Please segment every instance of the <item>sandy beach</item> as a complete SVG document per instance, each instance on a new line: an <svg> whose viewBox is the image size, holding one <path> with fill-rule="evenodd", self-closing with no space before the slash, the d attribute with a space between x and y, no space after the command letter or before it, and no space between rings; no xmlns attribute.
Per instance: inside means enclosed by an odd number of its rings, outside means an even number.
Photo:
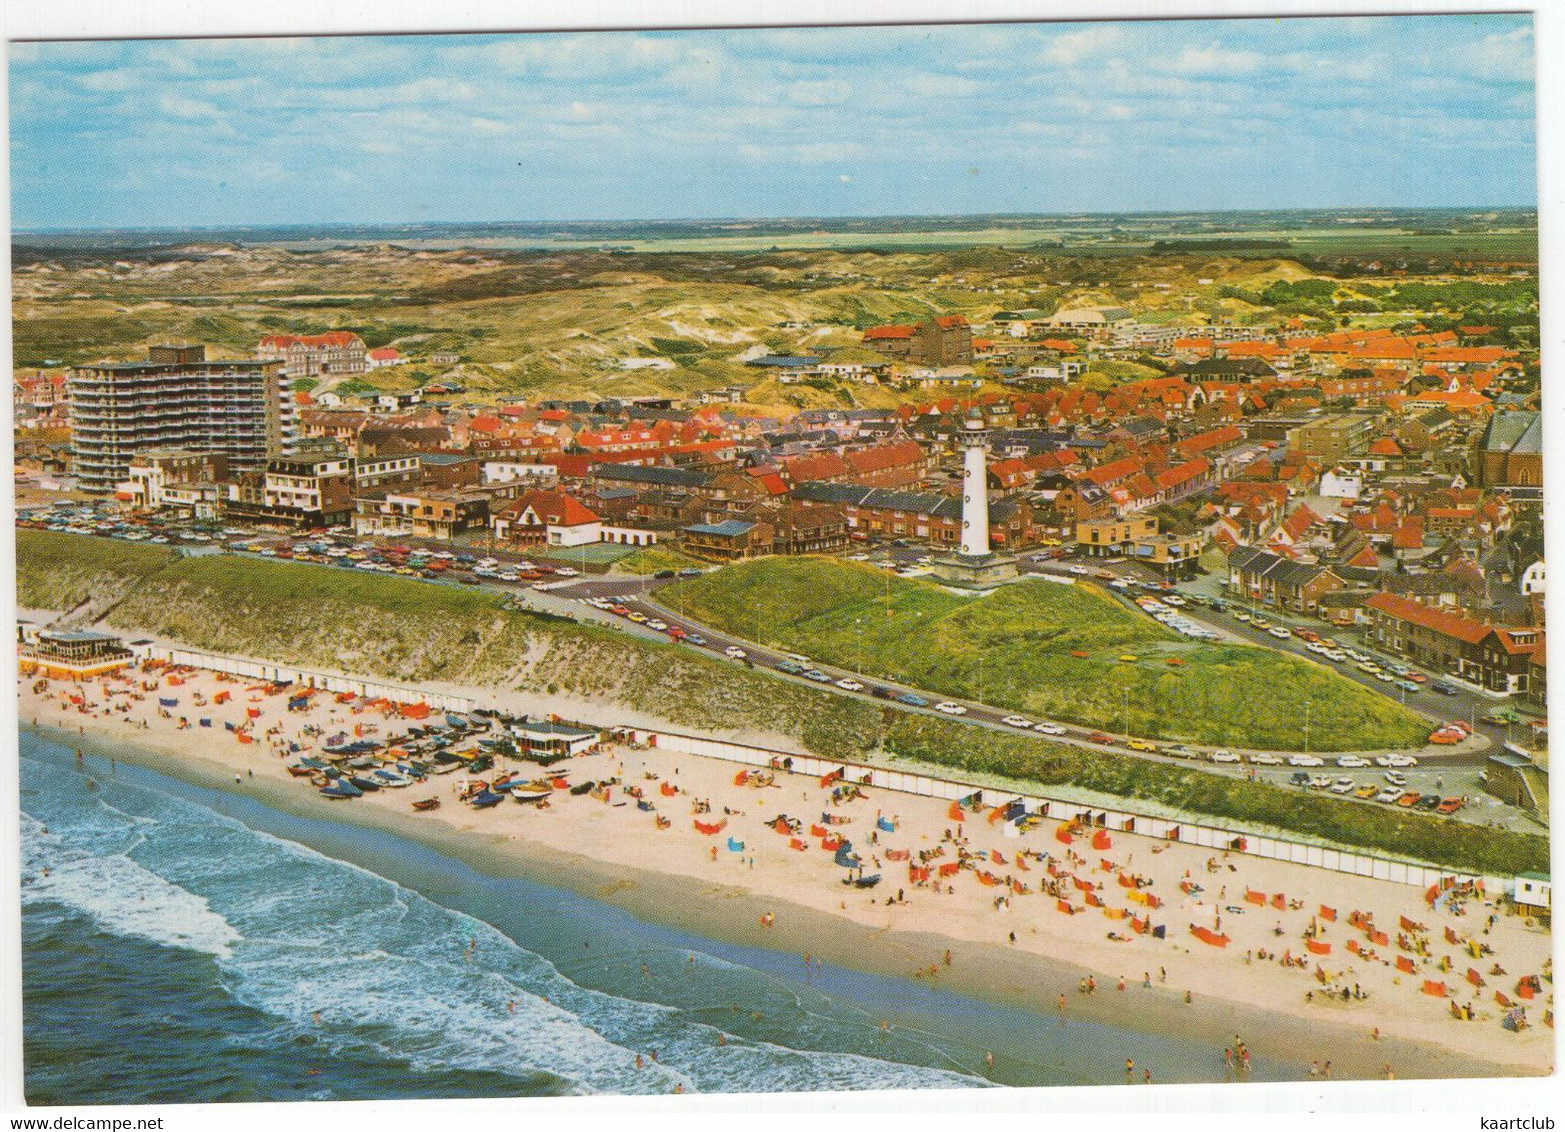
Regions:
<svg viewBox="0 0 1565 1132"><path fill-rule="evenodd" d="M457 800L464 771L335 803L286 768L328 735L361 727L372 740L392 739L412 722L319 694L304 711L286 711L287 696L205 672L128 671L82 684L22 678L20 719L89 747L94 736L181 777L254 794L275 805L389 828L491 870L515 870L714 937L753 943L823 962L924 980L928 985L1063 1017L1101 1020L1210 1041L1218 1064L1239 1035L1251 1056L1330 1064L1336 1078L1433 1077L1549 1073L1553 1066L1548 931L1478 895L1431 906L1420 889L1115 832L1098 848L1081 832L1067 845L1051 819L1015 837L980 812L956 822L947 802L876 790L846 801L816 780L777 770L770 785L738 784L733 763L618 746L551 767L574 784L616 780L594 796L555 790L546 809L512 802L479 812ZM821 834L846 837L881 884L870 890L848 887ZM1497 993L1526 1008L1526 1029L1506 1030ZM781 814L800 823L797 833L782 833L771 823ZM1530 1000L1517 992L1524 976L1541 977ZM439 809L415 814L411 802L436 797ZM506 766L531 779L538 768L517 759ZM1202 941L1191 927L1228 939L1224 947ZM1450 999L1426 994L1426 981L1448 987ZM1452 1005L1473 1007L1471 1021L1453 1018ZM246 729L254 741L240 742L225 724Z"/></svg>

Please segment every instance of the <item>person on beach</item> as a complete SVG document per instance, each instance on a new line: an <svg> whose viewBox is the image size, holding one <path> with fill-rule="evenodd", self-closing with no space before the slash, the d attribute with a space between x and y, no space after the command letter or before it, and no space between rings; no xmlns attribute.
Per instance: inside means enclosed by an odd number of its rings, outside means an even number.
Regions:
<svg viewBox="0 0 1565 1132"><path fill-rule="evenodd" d="M985 1059L986 1072L992 1075L994 1064L994 1059L992 1051L985 1051Z"/></svg>

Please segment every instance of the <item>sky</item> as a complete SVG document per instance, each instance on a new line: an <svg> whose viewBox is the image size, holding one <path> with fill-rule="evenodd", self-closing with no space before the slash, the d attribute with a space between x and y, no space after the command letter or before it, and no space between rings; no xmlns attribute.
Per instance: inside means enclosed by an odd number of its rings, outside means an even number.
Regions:
<svg viewBox="0 0 1565 1132"><path fill-rule="evenodd" d="M12 223L17 229L467 221L1155 211L1332 207L1536 205L1533 35L1528 15L1462 15L545 34L25 43L10 44Z"/></svg>

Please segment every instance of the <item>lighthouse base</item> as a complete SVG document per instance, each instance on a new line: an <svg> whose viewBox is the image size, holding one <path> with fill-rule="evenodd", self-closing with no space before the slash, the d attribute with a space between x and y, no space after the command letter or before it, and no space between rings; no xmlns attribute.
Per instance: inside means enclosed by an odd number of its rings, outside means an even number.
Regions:
<svg viewBox="0 0 1565 1132"><path fill-rule="evenodd" d="M931 564L930 571L933 577L946 584L971 589L991 589L1019 577L1016 557L992 554L971 556L958 553L948 553L936 557Z"/></svg>

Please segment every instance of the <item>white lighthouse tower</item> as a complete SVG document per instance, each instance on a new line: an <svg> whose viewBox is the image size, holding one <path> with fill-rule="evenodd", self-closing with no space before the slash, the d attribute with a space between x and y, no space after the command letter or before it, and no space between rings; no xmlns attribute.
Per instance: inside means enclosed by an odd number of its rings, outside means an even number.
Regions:
<svg viewBox="0 0 1565 1132"><path fill-rule="evenodd" d="M987 477L988 430L981 415L974 412L964 422L956 443L963 449L963 486L962 525L959 552L941 555L934 563L931 571L944 581L969 588L989 588L1017 577L1015 558L992 553L990 541Z"/></svg>
<svg viewBox="0 0 1565 1132"><path fill-rule="evenodd" d="M990 555L989 522L986 467L988 450L988 431L981 417L971 415L964 423L959 442L964 452L962 529L961 533L960 552L964 557L979 558Z"/></svg>

